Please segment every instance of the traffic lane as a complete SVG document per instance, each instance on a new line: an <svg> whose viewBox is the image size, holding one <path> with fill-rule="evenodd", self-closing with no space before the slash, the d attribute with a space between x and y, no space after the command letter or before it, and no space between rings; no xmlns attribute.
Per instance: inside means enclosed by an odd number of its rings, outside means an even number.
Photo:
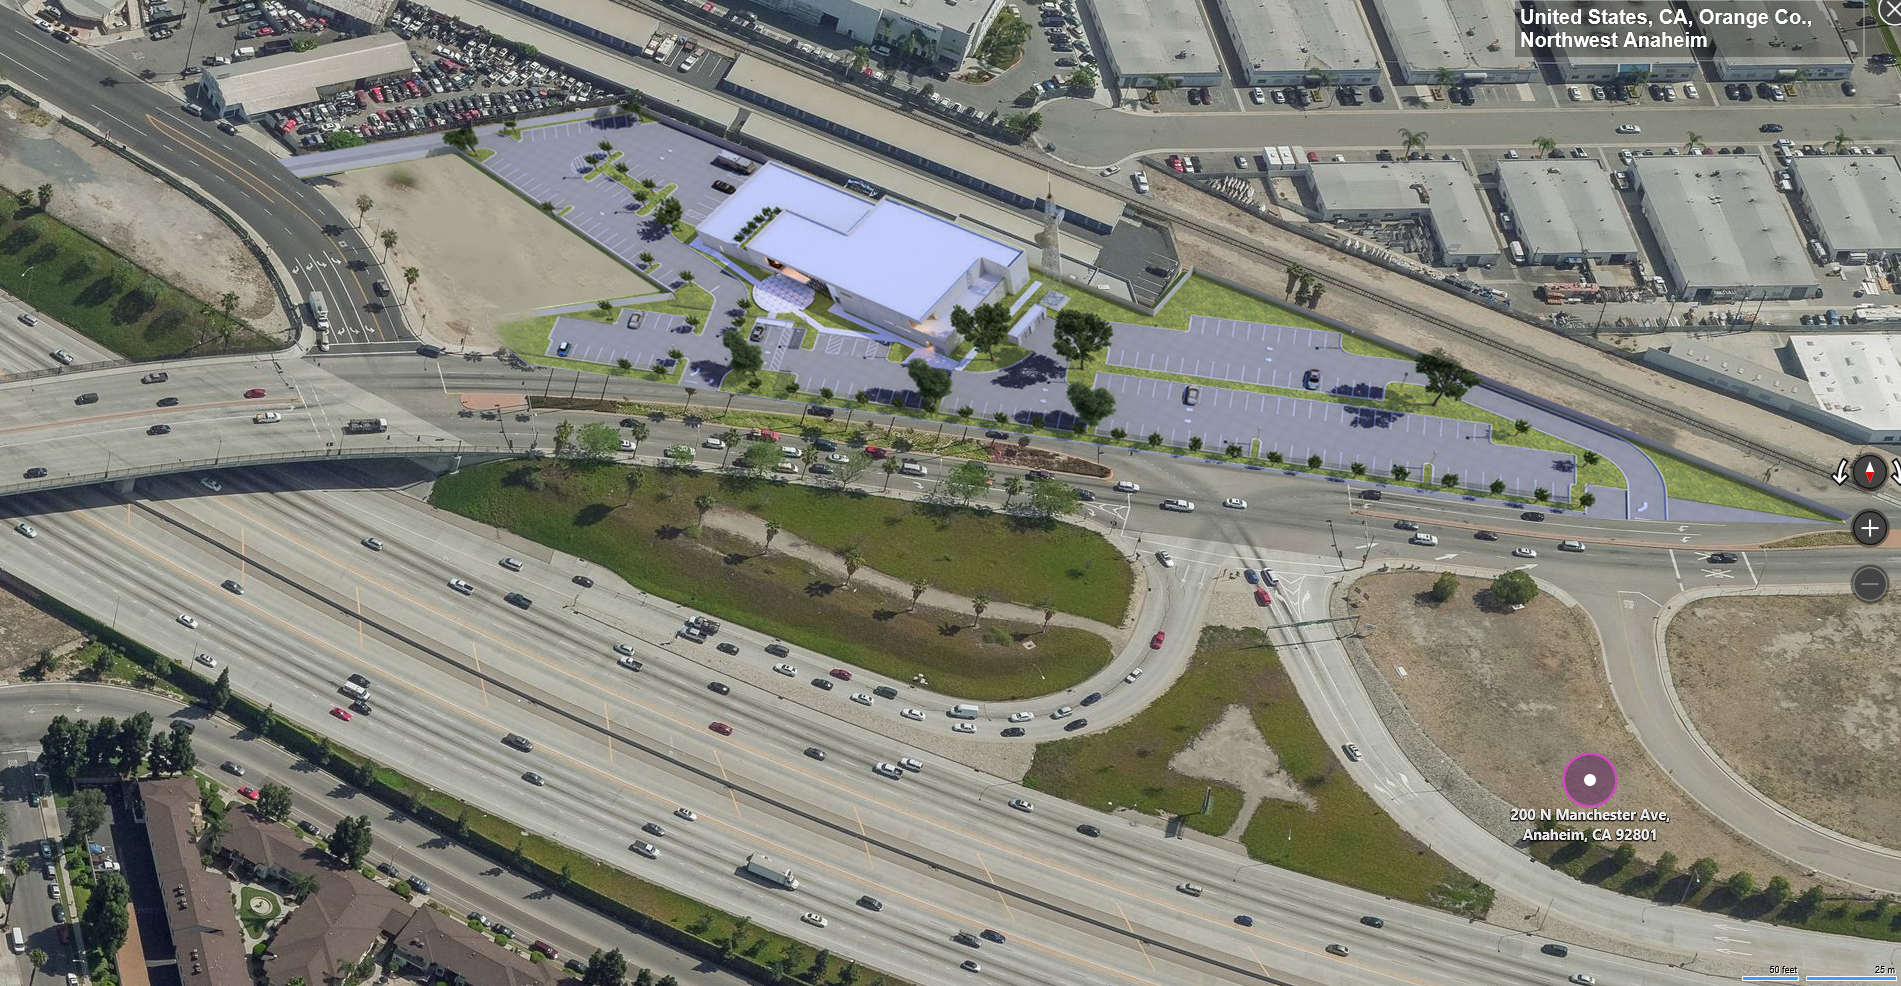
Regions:
<svg viewBox="0 0 1901 986"><path fill-rule="evenodd" d="M64 351L72 357L72 365L82 366L117 359L118 355L34 308L27 301L0 294L0 325L4 325L5 331L0 333L0 375L36 371L64 365L52 355L56 351ZM22 318L31 317L35 324L29 326Z"/></svg>

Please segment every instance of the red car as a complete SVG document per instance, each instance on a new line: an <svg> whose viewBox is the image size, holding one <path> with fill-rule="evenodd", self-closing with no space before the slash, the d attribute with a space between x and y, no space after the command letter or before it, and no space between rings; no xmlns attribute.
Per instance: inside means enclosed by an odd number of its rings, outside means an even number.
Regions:
<svg viewBox="0 0 1901 986"><path fill-rule="evenodd" d="M257 791L249 786L242 786L237 789L237 793L247 799L254 801L258 800L259 795Z"/></svg>
<svg viewBox="0 0 1901 986"><path fill-rule="evenodd" d="M275 33L275 29L268 25L258 27L257 33L260 37L265 36L270 36Z"/></svg>
<svg viewBox="0 0 1901 986"><path fill-rule="evenodd" d="M244 397L251 399L266 397L266 391L261 388L253 388L248 390L244 393Z"/></svg>
<svg viewBox="0 0 1901 986"><path fill-rule="evenodd" d="M1271 596L1265 588L1257 588L1254 594L1258 604L1262 606L1270 605L1272 601Z"/></svg>
<svg viewBox="0 0 1901 986"><path fill-rule="evenodd" d="M1164 643L1166 635L1164 631L1158 631L1152 638L1150 644L1151 649L1160 649Z"/></svg>
<svg viewBox="0 0 1901 986"><path fill-rule="evenodd" d="M716 721L709 724L709 728L713 731L724 736L729 736L733 734L733 728L729 725L725 723Z"/></svg>
<svg viewBox="0 0 1901 986"><path fill-rule="evenodd" d="M889 453L880 447L868 445L865 448L865 454L872 459L884 459Z"/></svg>
<svg viewBox="0 0 1901 986"><path fill-rule="evenodd" d="M830 671L831 677L844 681L850 681L853 673L848 670L840 668L835 668Z"/></svg>
<svg viewBox="0 0 1901 986"><path fill-rule="evenodd" d="M1167 165L1173 170L1180 172L1185 172L1185 161L1179 156L1172 155L1166 159Z"/></svg>
<svg viewBox="0 0 1901 986"><path fill-rule="evenodd" d="M347 722L352 720L353 716L351 712L341 707L333 707L330 711L331 715L339 719Z"/></svg>

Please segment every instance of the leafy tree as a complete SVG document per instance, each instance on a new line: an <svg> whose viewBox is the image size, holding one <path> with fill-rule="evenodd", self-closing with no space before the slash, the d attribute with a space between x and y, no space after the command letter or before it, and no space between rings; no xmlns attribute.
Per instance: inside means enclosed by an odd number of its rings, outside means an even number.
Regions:
<svg viewBox="0 0 1901 986"><path fill-rule="evenodd" d="M1587 510L1594 506L1596 499L1595 494L1587 491L1580 495L1578 502L1581 507Z"/></svg>
<svg viewBox="0 0 1901 986"><path fill-rule="evenodd" d="M1152 448L1157 448L1161 446L1164 440L1160 432L1152 432L1147 436L1146 441L1147 445Z"/></svg>
<svg viewBox="0 0 1901 986"><path fill-rule="evenodd" d="M191 732L176 727L171 730L170 747L170 764L173 772L180 774L188 773L195 768L197 761Z"/></svg>
<svg viewBox="0 0 1901 986"><path fill-rule="evenodd" d="M1823 903L1825 895L1823 888L1819 885L1811 884L1803 893L1798 900L1796 906L1804 914L1811 913Z"/></svg>
<svg viewBox="0 0 1901 986"><path fill-rule="evenodd" d="M870 461L868 457L858 452L848 452L846 456L846 461L841 463L834 463L832 478L839 488L847 486L863 473L868 466Z"/></svg>
<svg viewBox="0 0 1901 986"><path fill-rule="evenodd" d="M607 460L612 458L619 449L620 436L618 430L612 425L602 422L591 422L580 427L578 446L581 456L591 460Z"/></svg>
<svg viewBox="0 0 1901 986"><path fill-rule="evenodd" d="M61 714L52 719L41 739L42 765L57 786L70 785L83 763L91 730L91 722L84 720L75 720Z"/></svg>
<svg viewBox="0 0 1901 986"><path fill-rule="evenodd" d="M1030 512L1036 516L1050 518L1075 513L1081 501L1080 494L1070 484L1054 479L1041 479L1030 484L1028 502Z"/></svg>
<svg viewBox="0 0 1901 986"><path fill-rule="evenodd" d="M907 363L907 372L925 409L934 411L942 399L950 393L952 386L952 378L949 370L932 366L922 358L914 358Z"/></svg>
<svg viewBox="0 0 1901 986"><path fill-rule="evenodd" d="M759 345L751 343L742 334L730 329L722 333L722 341L729 353L729 364L734 373L757 374L764 366L763 350Z"/></svg>
<svg viewBox="0 0 1901 986"><path fill-rule="evenodd" d="M985 463L972 460L963 460L951 469L945 481L946 492L954 498L967 503L983 495L989 487L992 480L991 470Z"/></svg>
<svg viewBox="0 0 1901 986"><path fill-rule="evenodd" d="M571 445L576 428L570 420L562 419L557 425L554 431L553 438L556 454L561 454Z"/></svg>
<svg viewBox="0 0 1901 986"><path fill-rule="evenodd" d="M374 846L370 819L365 815L340 819L328 839L328 847L331 853L352 868L358 868Z"/></svg>
<svg viewBox="0 0 1901 986"><path fill-rule="evenodd" d="M270 821L283 822L290 816L293 807L291 791L287 786L273 782L266 782L259 788L256 809L260 817Z"/></svg>
<svg viewBox="0 0 1901 986"><path fill-rule="evenodd" d="M1746 871L1737 871L1724 882L1724 888L1735 898L1739 900L1747 899L1754 894L1756 886L1754 877Z"/></svg>
<svg viewBox="0 0 1901 986"><path fill-rule="evenodd" d="M1457 575L1451 572L1444 572L1436 580L1431 591L1431 597L1437 602L1445 602L1451 599L1457 594L1459 587L1459 579Z"/></svg>
<svg viewBox="0 0 1901 986"><path fill-rule="evenodd" d="M1543 503L1549 500L1552 492L1547 488L1541 486L1534 489L1533 494L1533 498L1538 502Z"/></svg>
<svg viewBox="0 0 1901 986"><path fill-rule="evenodd" d="M1699 884L1709 884L1720 869L1719 864L1711 857L1702 857L1692 863L1689 871L1693 879Z"/></svg>
<svg viewBox="0 0 1901 986"><path fill-rule="evenodd" d="M479 143L479 137L470 125L462 127L445 133L442 138L444 143L471 156Z"/></svg>
<svg viewBox="0 0 1901 986"><path fill-rule="evenodd" d="M359 134L353 130L345 129L340 129L326 134L324 141L325 150L334 150L351 148L365 145L367 141Z"/></svg>
<svg viewBox="0 0 1901 986"><path fill-rule="evenodd" d="M107 803L103 792L93 787L77 791L69 801L67 812L69 823L68 840L76 845L89 841L91 837L105 821L107 812Z"/></svg>
<svg viewBox="0 0 1901 986"><path fill-rule="evenodd" d="M678 199L670 196L655 207L652 217L655 223L666 228L671 229L682 220L684 209Z"/></svg>
<svg viewBox="0 0 1901 986"><path fill-rule="evenodd" d="M1491 588L1492 597L1504 606L1521 605L1528 603L1538 595L1539 589L1531 576L1522 571L1512 571L1503 574L1494 579Z"/></svg>
<svg viewBox="0 0 1901 986"><path fill-rule="evenodd" d="M626 959L618 948L606 953L597 948L588 960L582 980L583 986L621 986L626 981L628 969Z"/></svg>
<svg viewBox="0 0 1901 986"><path fill-rule="evenodd" d="M1099 315L1071 307L1060 312L1055 321L1053 347L1057 354L1069 360L1072 366L1079 366L1087 362L1093 354L1108 349L1113 336L1113 326Z"/></svg>
<svg viewBox="0 0 1901 986"><path fill-rule="evenodd" d="M160 777L168 775L174 772L172 756L172 744L171 733L157 733L151 737L147 756L149 768L153 776Z"/></svg>
<svg viewBox="0 0 1901 986"><path fill-rule="evenodd" d="M206 707L214 713L222 710L228 703L232 695L232 691L230 683L230 668L223 668L219 674L205 700Z"/></svg>
<svg viewBox="0 0 1901 986"><path fill-rule="evenodd" d="M1308 457L1307 464L1310 469L1318 469L1323 465L1324 461L1322 457L1318 454L1312 454Z"/></svg>
<svg viewBox="0 0 1901 986"><path fill-rule="evenodd" d="M755 443L747 447L741 454L736 464L745 471L757 474L772 471L782 456L776 447L768 443Z"/></svg>
<svg viewBox="0 0 1901 986"><path fill-rule="evenodd" d="M815 983L823 982L830 970L831 956L829 950L821 949L816 955L808 973L808 978Z"/></svg>
<svg viewBox="0 0 1901 986"><path fill-rule="evenodd" d="M1010 114L1004 118L1001 122L1005 130L1022 138L1027 138L1041 129L1044 122L1040 112L1029 111Z"/></svg>
<svg viewBox="0 0 1901 986"><path fill-rule="evenodd" d="M1405 481L1408 477L1410 473L1409 468L1403 465L1394 465L1391 469L1391 475L1397 481Z"/></svg>
<svg viewBox="0 0 1901 986"><path fill-rule="evenodd" d="M94 725L89 733L84 767L82 773L89 776L118 776L120 749L119 723L115 717L105 716Z"/></svg>
<svg viewBox="0 0 1901 986"><path fill-rule="evenodd" d="M1660 885L1668 882L1677 875L1679 864L1678 857L1672 852L1666 852L1660 855L1653 866L1653 870Z"/></svg>
<svg viewBox="0 0 1901 986"><path fill-rule="evenodd" d="M1620 844L1612 855L1611 860L1617 872L1624 871L1636 858L1636 847L1630 843L1626 842Z"/></svg>
<svg viewBox="0 0 1901 986"><path fill-rule="evenodd" d="M126 940L130 924L129 889L121 873L117 871L106 871L95 875L93 887L82 918L85 925L88 945L101 949L107 956L116 953Z"/></svg>
<svg viewBox="0 0 1901 986"><path fill-rule="evenodd" d="M922 577L918 577L913 579L910 585L911 591L911 611L915 611L921 597L930 587L930 581Z"/></svg>
<svg viewBox="0 0 1901 986"><path fill-rule="evenodd" d="M1191 436L1188 443L1189 451L1200 452L1204 446L1204 440L1200 435Z"/></svg>
<svg viewBox="0 0 1901 986"><path fill-rule="evenodd" d="M1457 473L1448 473L1440 478L1440 483L1443 487L1450 489L1458 485L1459 477Z"/></svg>
<svg viewBox="0 0 1901 986"><path fill-rule="evenodd" d="M977 306L974 310L967 311L960 306L954 307L951 318L953 328L977 350L987 356L992 355L994 349L1008 341L1010 325L1010 315L1008 307L1000 302L992 302Z"/></svg>
<svg viewBox="0 0 1901 986"><path fill-rule="evenodd" d="M1764 895L1772 908L1779 906L1787 901L1793 894L1792 886L1785 877L1778 875L1772 877L1764 889Z"/></svg>
<svg viewBox="0 0 1901 986"><path fill-rule="evenodd" d="M1436 348L1430 352L1421 354L1416 361L1414 369L1426 378L1425 390L1435 394L1434 407L1442 397L1450 397L1458 401L1472 387L1480 383L1480 376L1475 372L1467 369L1441 348Z"/></svg>
<svg viewBox="0 0 1901 986"><path fill-rule="evenodd" d="M1069 385L1067 395L1073 410L1082 425L1079 431L1092 431L1101 421L1114 414L1116 406L1115 396L1105 388L1092 388L1080 381Z"/></svg>
<svg viewBox="0 0 1901 986"><path fill-rule="evenodd" d="M1495 495L1503 494L1507 488L1507 484L1501 479L1494 479L1490 485L1490 491Z"/></svg>

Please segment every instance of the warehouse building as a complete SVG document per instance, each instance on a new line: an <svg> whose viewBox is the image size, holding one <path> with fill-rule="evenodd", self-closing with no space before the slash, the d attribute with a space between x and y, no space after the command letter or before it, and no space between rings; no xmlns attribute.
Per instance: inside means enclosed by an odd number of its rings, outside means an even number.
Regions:
<svg viewBox="0 0 1901 986"><path fill-rule="evenodd" d="M1802 212L1824 249L1818 258L1847 263L1862 263L1901 251L1901 167L1894 156L1805 155L1793 159L1792 170Z"/></svg>
<svg viewBox="0 0 1901 986"><path fill-rule="evenodd" d="M1820 16L1820 4L1796 6L1764 0L1728 0L1718 8L1726 14L1759 16L1766 19L1762 26L1752 27L1735 24L1713 24L1699 28L1709 41L1716 77L1724 81L1789 81L1801 72L1808 81L1847 79L1854 67L1833 20ZM1785 13L1785 8L1801 13L1816 11L1817 17L1782 17L1792 23L1775 24L1776 15Z"/></svg>
<svg viewBox="0 0 1901 986"><path fill-rule="evenodd" d="M948 356L960 340L948 321L955 307L973 310L979 305L1016 293L1029 283L1027 253L891 198L872 201L778 164L766 164L699 225L698 235L723 253L803 286L807 303L815 292L833 297L835 311L896 334L912 346ZM763 290L765 296L797 297L799 289L790 284Z"/></svg>
<svg viewBox="0 0 1901 986"><path fill-rule="evenodd" d="M1638 243L1603 165L1595 159L1511 160L1498 162L1499 191L1515 221L1509 232L1524 248L1528 264L1545 266L1589 260L1622 265L1639 255Z"/></svg>
<svg viewBox="0 0 1901 986"><path fill-rule="evenodd" d="M1434 262L1441 267L1494 265L1500 252L1487 209L1470 175L1459 162L1399 161L1391 162L1313 163L1308 172L1324 220L1424 220L1431 230L1439 255Z"/></svg>
<svg viewBox="0 0 1901 986"><path fill-rule="evenodd" d="M1658 48L1563 46L1551 48L1549 53L1561 79L1567 83L1606 83L1616 81L1631 83L1640 78L1647 82L1674 82L1700 80L1695 47L1666 44ZM1532 6L1539 11L1575 17L1582 11L1605 8L1603 0L1538 0ZM1685 42L1692 36L1687 24L1659 24L1653 7L1651 23L1642 30L1647 34Z"/></svg>
<svg viewBox="0 0 1901 986"><path fill-rule="evenodd" d="M1149 88L1165 77L1182 86L1222 85L1226 82L1215 41L1200 4L1194 0L1099 0L1081 5L1081 11L1099 42L1098 52L1104 79L1121 88Z"/></svg>
<svg viewBox="0 0 1901 986"><path fill-rule="evenodd" d="M1659 246L1674 297L1682 301L1801 300L1819 294L1819 283L1801 245L1802 241L1764 163L1757 157L1672 156L1636 158L1632 172L1641 197L1642 211Z"/></svg>
<svg viewBox="0 0 1901 986"><path fill-rule="evenodd" d="M1744 398L1859 445L1901 445L1901 335L1860 333L1849 335L1796 335L1787 344L1786 357L1775 362L1800 367L1800 377L1771 363L1727 346L1723 340L1706 340L1646 350L1641 358L1648 364L1714 390Z"/></svg>
<svg viewBox="0 0 1901 986"><path fill-rule="evenodd" d="M1504 0L1373 0L1378 25L1392 51L1396 84L1433 85L1444 81L1478 83L1522 83L1534 81L1539 74L1532 56L1518 52L1518 29L1514 5Z"/></svg>
<svg viewBox="0 0 1901 986"><path fill-rule="evenodd" d="M1253 86L1281 86L1305 84L1314 81L1342 85L1371 85L1380 81L1380 57L1358 5L1320 0L1220 0L1219 9L1226 33L1243 64L1243 84Z"/></svg>
<svg viewBox="0 0 1901 986"><path fill-rule="evenodd" d="M852 0L758 0L757 5L869 45L884 45L900 52L911 51L941 66L953 67L970 55L1004 5L1003 0L977 0L919 5L912 0L898 0L890 4Z"/></svg>
<svg viewBox="0 0 1901 986"><path fill-rule="evenodd" d="M361 80L414 72L415 66L404 40L392 34L382 33L324 44L308 52L285 53L265 59L209 69L201 78L199 96L213 117L232 116L251 118L272 111L313 102L325 91Z"/></svg>

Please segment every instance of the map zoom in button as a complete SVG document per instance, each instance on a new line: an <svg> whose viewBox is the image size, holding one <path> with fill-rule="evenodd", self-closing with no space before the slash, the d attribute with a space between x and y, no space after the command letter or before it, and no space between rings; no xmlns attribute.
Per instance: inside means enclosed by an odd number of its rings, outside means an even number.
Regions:
<svg viewBox="0 0 1901 986"><path fill-rule="evenodd" d="M1880 601L1887 593L1889 586L1889 580L1885 570L1876 566L1862 566L1855 571L1851 579L1851 590L1857 599L1865 603L1874 603Z"/></svg>
<svg viewBox="0 0 1901 986"><path fill-rule="evenodd" d="M1865 546L1875 546L1881 544L1887 537L1889 530L1888 520L1881 512L1874 510L1863 510L1855 515L1850 524L1851 533L1857 542Z"/></svg>

